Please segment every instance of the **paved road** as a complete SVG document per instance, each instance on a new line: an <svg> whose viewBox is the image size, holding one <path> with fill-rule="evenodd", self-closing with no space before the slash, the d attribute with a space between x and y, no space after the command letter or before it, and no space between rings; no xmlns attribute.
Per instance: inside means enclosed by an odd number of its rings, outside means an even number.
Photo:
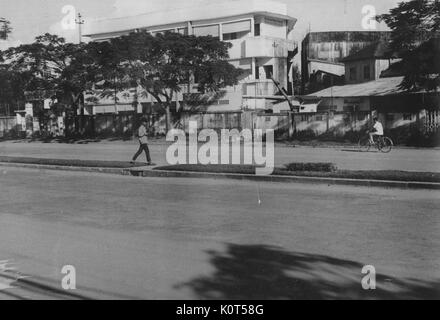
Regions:
<svg viewBox="0 0 440 320"><path fill-rule="evenodd" d="M275 149L275 165L281 165L293 162L333 162L341 169L364 170L396 170L440 172L440 149L397 149L388 154L384 154L376 152L359 152L354 148L335 148L289 147L282 145L277 145ZM133 141L123 142L118 141L114 142L80 144L63 144L25 143L4 142L0 143L0 155L7 156L21 156L47 158L92 160L130 160L137 149L137 144ZM166 151L168 146L164 143L153 143L150 147L153 161L160 165L166 165ZM145 161L143 154L138 161Z"/></svg>
<svg viewBox="0 0 440 320"><path fill-rule="evenodd" d="M258 185L251 182L217 180L142 178L95 174L8 168L0 170L0 299L45 298L55 299L110 298L182 299L211 298L244 299L349 298L403 298L440 297L440 218L438 214L440 195L438 191L393 190L357 187L266 183ZM361 290L361 269L365 264L374 265L377 272L377 291ZM77 291L61 290L62 267L70 264L76 269Z"/></svg>

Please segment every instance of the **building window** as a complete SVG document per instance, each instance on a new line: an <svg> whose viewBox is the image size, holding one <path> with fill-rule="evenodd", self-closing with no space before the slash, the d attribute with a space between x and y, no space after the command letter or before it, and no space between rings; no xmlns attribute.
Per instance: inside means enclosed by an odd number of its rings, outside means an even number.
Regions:
<svg viewBox="0 0 440 320"><path fill-rule="evenodd" d="M237 33L225 33L227 34L223 34L223 40L227 41L228 40L234 40L238 39L238 37Z"/></svg>
<svg viewBox="0 0 440 320"><path fill-rule="evenodd" d="M215 38L219 39L220 35L220 31L219 26L218 24L214 25L202 26L197 26L193 27L193 34L196 36L211 36L214 38Z"/></svg>
<svg viewBox="0 0 440 320"><path fill-rule="evenodd" d="M316 114L315 121L323 121L323 116L321 115L317 115Z"/></svg>
<svg viewBox="0 0 440 320"><path fill-rule="evenodd" d="M273 66L271 65L267 66L264 66L265 76L266 74L266 79L271 79L271 78L273 74Z"/></svg>
<svg viewBox="0 0 440 320"><path fill-rule="evenodd" d="M307 115L301 115L301 121L304 122L309 122L309 116Z"/></svg>
<svg viewBox="0 0 440 320"><path fill-rule="evenodd" d="M255 35L256 36L260 36L261 32L261 24L255 24L254 28L255 32L254 31Z"/></svg>
<svg viewBox="0 0 440 320"><path fill-rule="evenodd" d="M179 28L178 30L178 34L179 33L183 35L188 35L188 28Z"/></svg>
<svg viewBox="0 0 440 320"><path fill-rule="evenodd" d="M406 121L412 121L412 114L403 114L403 120Z"/></svg>
<svg viewBox="0 0 440 320"><path fill-rule="evenodd" d="M255 79L258 80L260 79L259 68L259 66L256 66L255 69Z"/></svg>
<svg viewBox="0 0 440 320"><path fill-rule="evenodd" d="M357 76L356 67L351 67L349 70L349 78L351 81L355 81L357 78Z"/></svg>
<svg viewBox="0 0 440 320"><path fill-rule="evenodd" d="M346 112L348 112L353 113L355 109L355 106L353 105L344 105L343 107L343 111Z"/></svg>
<svg viewBox="0 0 440 320"><path fill-rule="evenodd" d="M249 33L249 31L242 31L238 32L238 31L236 32L227 32L223 33L223 40L227 41L229 40L233 40L240 39L246 37Z"/></svg>
<svg viewBox="0 0 440 320"><path fill-rule="evenodd" d="M371 75L370 72L370 67L369 65L365 65L363 70L364 72L364 80L370 80Z"/></svg>

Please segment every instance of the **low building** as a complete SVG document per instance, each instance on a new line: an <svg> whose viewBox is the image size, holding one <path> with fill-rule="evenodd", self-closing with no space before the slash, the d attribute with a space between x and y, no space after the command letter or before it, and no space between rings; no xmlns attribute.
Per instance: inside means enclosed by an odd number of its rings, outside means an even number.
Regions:
<svg viewBox="0 0 440 320"><path fill-rule="evenodd" d="M409 92L400 87L404 77L402 76L377 79L372 81L341 86L335 86L309 95L321 99L318 111L324 117L329 119L330 123L320 134L332 130L341 135L349 131L357 131L363 129L373 116L377 116L383 124L386 131L399 130L410 131L416 129L427 134L438 131L440 124L440 97L439 92L429 92L425 91Z"/></svg>

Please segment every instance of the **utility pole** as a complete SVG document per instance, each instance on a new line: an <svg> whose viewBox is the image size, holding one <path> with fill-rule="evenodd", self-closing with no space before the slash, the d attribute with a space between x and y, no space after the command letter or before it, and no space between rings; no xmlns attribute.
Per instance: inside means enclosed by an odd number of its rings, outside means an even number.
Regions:
<svg viewBox="0 0 440 320"><path fill-rule="evenodd" d="M85 21L82 18L82 17L81 13L78 13L78 16L76 20L75 18L75 23L78 24L79 40L79 44L83 43L82 42L82 25L83 25Z"/></svg>

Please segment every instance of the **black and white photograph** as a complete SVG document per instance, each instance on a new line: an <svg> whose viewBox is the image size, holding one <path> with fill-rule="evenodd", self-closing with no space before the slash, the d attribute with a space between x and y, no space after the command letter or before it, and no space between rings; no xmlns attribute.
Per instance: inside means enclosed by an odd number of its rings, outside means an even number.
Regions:
<svg viewBox="0 0 440 320"><path fill-rule="evenodd" d="M166 311L177 319L245 319L262 319L270 314L269 302L316 300L440 300L440 0L0 0L0 300L116 300L167 301Z"/></svg>

